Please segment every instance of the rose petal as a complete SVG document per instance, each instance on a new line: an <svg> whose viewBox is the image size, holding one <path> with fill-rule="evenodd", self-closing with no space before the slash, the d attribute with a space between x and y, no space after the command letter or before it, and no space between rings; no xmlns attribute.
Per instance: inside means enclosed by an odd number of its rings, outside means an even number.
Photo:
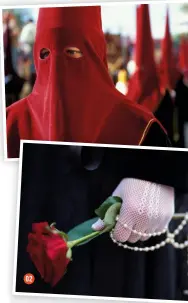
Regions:
<svg viewBox="0 0 188 303"><path fill-rule="evenodd" d="M42 234L44 233L48 234L50 232L45 228L50 226L49 225L47 222L42 222L40 223L33 223L32 226L32 230L34 233L38 233Z"/></svg>

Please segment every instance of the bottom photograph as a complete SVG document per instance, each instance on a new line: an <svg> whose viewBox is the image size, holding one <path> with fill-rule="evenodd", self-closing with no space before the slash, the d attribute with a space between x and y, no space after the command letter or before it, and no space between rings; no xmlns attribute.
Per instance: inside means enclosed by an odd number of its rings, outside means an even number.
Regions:
<svg viewBox="0 0 188 303"><path fill-rule="evenodd" d="M187 151L182 151L136 147L123 147L86 144L61 144L21 141L19 193L19 217L17 230L18 238L16 249L16 262L14 288L14 293L26 293L64 295L88 296L121 298L179 300L188 300L188 155Z"/></svg>

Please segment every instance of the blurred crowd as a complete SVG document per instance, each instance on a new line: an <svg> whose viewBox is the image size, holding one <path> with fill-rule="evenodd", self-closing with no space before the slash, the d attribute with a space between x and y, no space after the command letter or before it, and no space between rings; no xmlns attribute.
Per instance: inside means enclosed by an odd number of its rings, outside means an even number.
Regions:
<svg viewBox="0 0 188 303"><path fill-rule="evenodd" d="M25 18L24 23L22 26L19 24L18 20L14 14L4 10L3 15L4 44L5 75L6 101L6 106L10 105L16 101L28 95L31 91L35 81L35 70L33 56L33 48L35 37L36 29L36 25L31 18Z"/></svg>

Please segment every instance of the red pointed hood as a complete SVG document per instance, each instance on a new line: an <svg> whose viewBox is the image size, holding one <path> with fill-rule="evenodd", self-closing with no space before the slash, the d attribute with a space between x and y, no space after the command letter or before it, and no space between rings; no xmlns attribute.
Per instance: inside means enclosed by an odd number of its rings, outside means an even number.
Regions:
<svg viewBox="0 0 188 303"><path fill-rule="evenodd" d="M29 98L29 104L38 121L38 129L46 139L55 140L82 142L95 142L101 131L101 126L104 122L104 117L109 114L117 103L122 102L126 102L125 98L115 89L107 68L106 57L106 42L102 28L101 13L101 8L98 6L84 6L78 7L73 7L45 8L40 9L37 26L36 39L34 50L34 55L37 73L37 77L33 91ZM68 46L77 47L82 51L83 57L77 59L66 56L64 50ZM45 59L40 59L40 50L47 47L50 51L50 56Z"/></svg>
<svg viewBox="0 0 188 303"><path fill-rule="evenodd" d="M136 71L129 83L129 87L127 97L137 103L143 104L150 110L154 111L158 103L160 98L158 78L156 66L154 56L154 45L152 36L150 23L149 8L148 4L141 4L137 9L137 25L136 44L135 53L136 67Z"/></svg>
<svg viewBox="0 0 188 303"><path fill-rule="evenodd" d="M71 41L77 44L80 43L80 38L75 36L75 32L79 32L81 35L85 35L90 36L93 43L96 42L95 49L103 60L105 56L105 48L104 41L101 42L101 46L95 40L95 36L103 36L101 16L101 8L98 6L92 7L90 6L86 7L70 7L48 8L40 8L39 13L37 24L36 38L35 49L35 64L37 69L40 59L37 53L39 47L46 46L47 40L49 38L51 44L55 42L60 48L63 44L63 40ZM69 36L72 35L73 39Z"/></svg>
<svg viewBox="0 0 188 303"><path fill-rule="evenodd" d="M175 89L176 84L178 80L180 77L180 73L178 67L178 63L175 57L173 48L173 44L170 31L169 18L169 13L167 9L165 32L165 34L163 41L162 39L161 46L161 53L160 74L160 84L162 91L165 91L166 89L171 90Z"/></svg>

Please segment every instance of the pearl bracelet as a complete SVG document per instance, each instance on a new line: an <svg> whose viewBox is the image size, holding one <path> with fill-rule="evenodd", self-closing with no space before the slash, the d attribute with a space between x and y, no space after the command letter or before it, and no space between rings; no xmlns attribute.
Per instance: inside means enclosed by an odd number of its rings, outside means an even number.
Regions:
<svg viewBox="0 0 188 303"><path fill-rule="evenodd" d="M145 237L154 237L159 236L167 232L167 228L166 228L162 231L161 232L147 233L138 232L137 230L133 229L132 229L129 227L128 226L126 223L124 224L119 220L119 216L117 216L116 219L116 221L122 225L124 226L122 227L129 229L132 233Z"/></svg>
<svg viewBox="0 0 188 303"><path fill-rule="evenodd" d="M145 247L141 248L142 247L133 247L126 244L124 244L116 240L113 235L114 229L110 232L110 236L113 242L117 244L120 247L124 247L122 248L138 252L146 252L153 251L159 249L163 247L167 244L171 244L172 245L177 249L183 249L187 247L188 247L188 240L187 240L182 243L180 243L176 242L174 238L177 236L187 223L188 221L188 213L186 213L184 218L178 227L177 227L173 233L171 233L166 229L165 228L165 232L167 232L167 238L161 242L153 246L149 247ZM164 233L164 229L162 232L154 233L153 234L149 233L148 234L135 231L133 228L133 230L129 228L132 232L137 234L141 236L156 236L161 235ZM126 228L128 228L127 224L123 224L119 221L119 217L117 217L116 220Z"/></svg>

